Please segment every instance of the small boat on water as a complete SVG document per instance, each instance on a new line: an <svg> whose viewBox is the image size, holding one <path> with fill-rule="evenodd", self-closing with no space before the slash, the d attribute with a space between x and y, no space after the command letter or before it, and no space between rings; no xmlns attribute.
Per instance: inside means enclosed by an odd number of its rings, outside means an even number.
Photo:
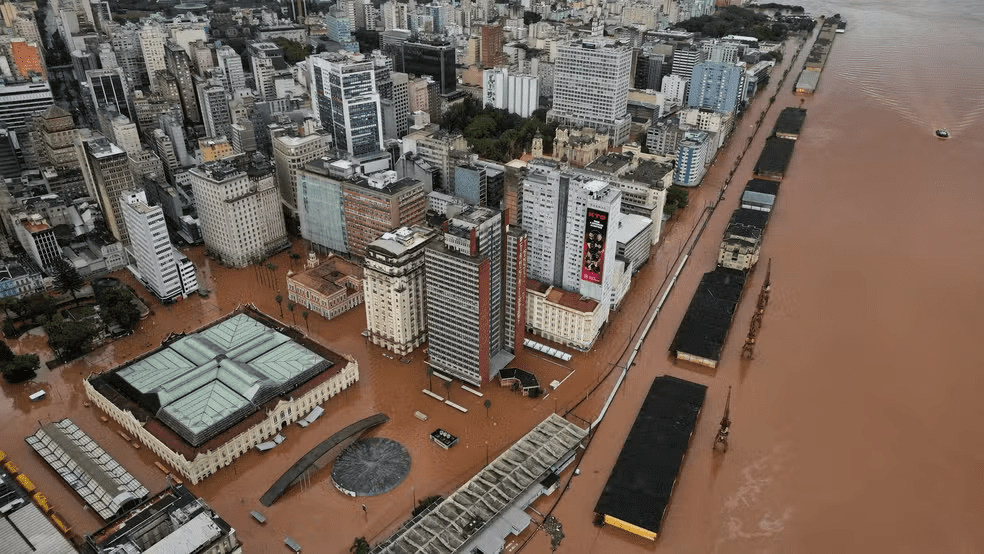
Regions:
<svg viewBox="0 0 984 554"><path fill-rule="evenodd" d="M950 137L950 135L947 129L946 128L936 129L935 133L937 137L942 139L946 139Z"/></svg>

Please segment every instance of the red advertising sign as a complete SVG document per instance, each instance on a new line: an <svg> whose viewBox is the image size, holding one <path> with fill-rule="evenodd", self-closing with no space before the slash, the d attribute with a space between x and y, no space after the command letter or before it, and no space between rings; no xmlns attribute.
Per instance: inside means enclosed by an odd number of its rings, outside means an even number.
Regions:
<svg viewBox="0 0 984 554"><path fill-rule="evenodd" d="M605 242L607 234L608 213L588 208L586 212L585 237L584 242L581 280L598 284L602 282L605 247Z"/></svg>

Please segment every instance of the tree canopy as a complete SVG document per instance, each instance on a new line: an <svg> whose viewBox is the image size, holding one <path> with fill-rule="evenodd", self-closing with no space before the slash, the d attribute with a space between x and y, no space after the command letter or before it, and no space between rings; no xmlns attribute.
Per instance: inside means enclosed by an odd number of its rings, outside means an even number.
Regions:
<svg viewBox="0 0 984 554"><path fill-rule="evenodd" d="M40 360L38 356L34 354L13 355L6 343L3 343L3 349L7 351L1 354L4 359L0 359L0 372L5 380L11 383L19 383L34 378L40 366Z"/></svg>
<svg viewBox="0 0 984 554"><path fill-rule="evenodd" d="M139 310L134 304L134 294L125 288L111 288L101 291L97 297L97 301L101 308L101 317L108 323L115 323L127 330L133 330L140 318Z"/></svg>
<svg viewBox="0 0 984 554"><path fill-rule="evenodd" d="M474 152L483 158L495 161L504 162L517 158L530 149L534 137L539 130L543 138L545 150L549 150L552 145L557 125L545 121L546 110L536 110L531 118L524 118L505 110L483 107L480 101L469 96L463 102L452 107L444 116L442 127L449 130L462 132Z"/></svg>
<svg viewBox="0 0 984 554"><path fill-rule="evenodd" d="M54 264L52 268L54 287L60 294L70 293L74 301L76 298L76 293L84 287L85 281L73 264L63 258L59 258Z"/></svg>
<svg viewBox="0 0 984 554"><path fill-rule="evenodd" d="M719 38L729 35L737 35L754 37L760 40L775 41L783 41L791 30L808 30L813 28L813 20L807 21L792 20L780 17L775 19L752 10L736 6L727 6L719 9L713 15L705 15L693 18L681 22L676 26L691 32L699 33L705 37Z"/></svg>
<svg viewBox="0 0 984 554"><path fill-rule="evenodd" d="M313 52L313 48L283 37L277 37L273 39L274 43L283 50L285 61L290 64L295 64L305 59L309 54Z"/></svg>

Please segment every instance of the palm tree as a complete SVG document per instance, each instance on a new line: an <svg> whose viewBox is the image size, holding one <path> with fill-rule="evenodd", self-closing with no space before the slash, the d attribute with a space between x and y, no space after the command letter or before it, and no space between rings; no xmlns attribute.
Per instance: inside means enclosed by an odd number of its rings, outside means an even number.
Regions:
<svg viewBox="0 0 984 554"><path fill-rule="evenodd" d="M294 312L294 311L296 304L292 302L288 302L287 306L292 315L292 319L295 325L296 325L296 316Z"/></svg>
<svg viewBox="0 0 984 554"><path fill-rule="evenodd" d="M275 297L276 302L277 302L280 309L281 318L283 318L283 306L282 304L283 300L283 296L279 294Z"/></svg>
<svg viewBox="0 0 984 554"><path fill-rule="evenodd" d="M446 390L446 397L449 401L450 399L450 392L452 384L450 380L444 380L444 386Z"/></svg>
<svg viewBox="0 0 984 554"><path fill-rule="evenodd" d="M433 393L432 378L434 374L434 370L432 367L428 367L427 370L427 374L429 381L429 388Z"/></svg>
<svg viewBox="0 0 984 554"><path fill-rule="evenodd" d="M275 274L278 268L279 267L272 263L267 263L266 268L270 271L271 283L272 288L276 279L276 275Z"/></svg>
<svg viewBox="0 0 984 554"><path fill-rule="evenodd" d="M305 322L308 333L310 333L309 321L308 317L310 312L306 310L302 312L302 317Z"/></svg>
<svg viewBox="0 0 984 554"><path fill-rule="evenodd" d="M489 399L486 399L483 404L486 409L487 413L487 419L489 415L489 407L490 409L492 403L491 402Z"/></svg>

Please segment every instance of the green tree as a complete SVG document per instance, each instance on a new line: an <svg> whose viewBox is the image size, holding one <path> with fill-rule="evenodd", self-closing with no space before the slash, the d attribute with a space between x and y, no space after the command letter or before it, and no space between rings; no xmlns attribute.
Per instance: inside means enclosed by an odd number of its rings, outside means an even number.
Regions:
<svg viewBox="0 0 984 554"><path fill-rule="evenodd" d="M119 287L104 290L98 295L97 300L101 308L101 314L105 321L116 323L127 330L132 331L140 319L139 309L134 304L134 296L132 292L125 288Z"/></svg>
<svg viewBox="0 0 984 554"><path fill-rule="evenodd" d="M9 337L13 337L17 334L17 330L13 322L10 318L6 318L3 323L2 330L4 336Z"/></svg>
<svg viewBox="0 0 984 554"><path fill-rule="evenodd" d="M486 408L487 414L487 419L489 415L489 409L492 405L491 400L487 399L485 399L483 403L484 407Z"/></svg>
<svg viewBox="0 0 984 554"><path fill-rule="evenodd" d="M15 355L8 345L5 341L0 341L0 364L4 364L13 360Z"/></svg>
<svg viewBox="0 0 984 554"><path fill-rule="evenodd" d="M357 537L350 548L349 552L352 554L367 554L371 551L371 547L365 537Z"/></svg>
<svg viewBox="0 0 984 554"><path fill-rule="evenodd" d="M19 383L34 378L40 366L40 360L38 356L34 354L27 354L23 355L14 356L11 360L0 364L0 372L2 372L3 378L10 383Z"/></svg>
<svg viewBox="0 0 984 554"><path fill-rule="evenodd" d="M294 324L295 326L296 324L296 316L294 311L296 306L296 304L292 302L288 302L287 306L292 316L292 320Z"/></svg>
<svg viewBox="0 0 984 554"><path fill-rule="evenodd" d="M671 217L677 209L681 209L687 207L689 201L688 199L689 193L687 189L673 184L667 191L667 196L664 208L664 214Z"/></svg>
<svg viewBox="0 0 984 554"><path fill-rule="evenodd" d="M283 318L283 307L282 303L284 298L281 294L277 294L275 298L276 301L280 310L281 318Z"/></svg>
<svg viewBox="0 0 984 554"><path fill-rule="evenodd" d="M61 358L66 360L73 359L87 352L90 348L97 332L94 326L88 322L67 321L57 317L50 321L45 327L49 340L49 345Z"/></svg>
<svg viewBox="0 0 984 554"><path fill-rule="evenodd" d="M70 293L74 302L77 301L76 293L84 287L85 281L79 273L75 266L63 258L59 258L54 264L52 268L54 287L60 294Z"/></svg>
<svg viewBox="0 0 984 554"><path fill-rule="evenodd" d="M25 317L35 321L41 316L45 316L49 319L57 313L57 303L55 299L43 293L36 293L22 298L20 306L20 311Z"/></svg>
<svg viewBox="0 0 984 554"><path fill-rule="evenodd" d="M309 321L308 316L309 318L309 312L306 310L302 312L302 318L305 322L308 333L310 333Z"/></svg>
<svg viewBox="0 0 984 554"><path fill-rule="evenodd" d="M428 366L427 370L427 374L429 381L429 389L432 393L433 391L432 378L434 374L434 370L432 367Z"/></svg>

